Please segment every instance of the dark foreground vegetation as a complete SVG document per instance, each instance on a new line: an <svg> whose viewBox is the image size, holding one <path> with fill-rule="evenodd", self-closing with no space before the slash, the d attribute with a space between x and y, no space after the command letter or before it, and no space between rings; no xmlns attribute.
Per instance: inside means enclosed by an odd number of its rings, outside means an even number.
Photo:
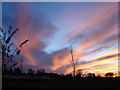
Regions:
<svg viewBox="0 0 120 90"><path fill-rule="evenodd" d="M38 72L39 71L45 71L43 70L38 70L35 74L30 68L27 73L12 73L12 74L10 73L4 74L2 80L3 89L7 89L20 88L33 89L38 88L36 89L43 88L119 88L119 85L120 77L116 77L110 76L113 74L111 73L106 73L104 77L100 76L101 75L96 75L93 73L87 73L85 77L81 76L83 75L82 73L78 73L75 77L73 76L71 75L73 74L60 75L56 73L52 73Z"/></svg>
<svg viewBox="0 0 120 90"><path fill-rule="evenodd" d="M89 78L91 77L73 78L63 78L59 79L61 78L57 79L42 79L35 77L29 78L31 77L26 78L22 78L18 77L19 78L15 77L17 78L3 78L2 82L3 88L4 89L6 89L11 88L9 89L16 88L33 88L31 89L40 88L118 88L119 86L119 82L120 78L116 77L117 78L105 78L101 77L99 78L93 77Z"/></svg>

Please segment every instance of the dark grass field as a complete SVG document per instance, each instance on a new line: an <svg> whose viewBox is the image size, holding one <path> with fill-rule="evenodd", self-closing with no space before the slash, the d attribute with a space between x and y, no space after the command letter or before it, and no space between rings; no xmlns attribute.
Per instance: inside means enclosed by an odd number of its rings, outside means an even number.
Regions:
<svg viewBox="0 0 120 90"><path fill-rule="evenodd" d="M2 79L2 89L6 89L11 88L9 89L16 88L33 88L31 89L38 88L119 88L119 87L120 83L119 85L120 78L83 78L75 79L59 80L53 80L45 79L47 80L43 79L45 80L41 79L17 79L19 78L13 79L8 78L6 79Z"/></svg>

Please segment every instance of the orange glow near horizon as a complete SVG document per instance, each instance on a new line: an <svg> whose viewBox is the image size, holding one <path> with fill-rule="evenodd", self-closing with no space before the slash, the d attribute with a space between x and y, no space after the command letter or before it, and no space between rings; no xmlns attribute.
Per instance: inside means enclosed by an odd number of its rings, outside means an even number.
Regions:
<svg viewBox="0 0 120 90"><path fill-rule="evenodd" d="M99 61L95 61L91 63L81 65L77 66L77 69L83 69L92 67L96 65L100 65L104 64L108 62L114 61L118 61L118 56L115 57L107 59L104 59ZM96 59L103 58L110 55L116 55L118 52L118 48L114 48L116 49L113 49L106 53L100 56L94 57L93 57L91 61ZM66 73L70 73L71 71L70 67L69 69L66 70ZM118 67L118 64L114 64L117 65ZM102 70L101 67L100 69ZM120 48L120 47L119 46L119 48ZM86 62L87 62L87 61L86 60ZM114 67L114 66L113 65L113 67ZM104 66L104 68L105 68L105 67Z"/></svg>
<svg viewBox="0 0 120 90"><path fill-rule="evenodd" d="M78 61L77 70L82 68L83 72L86 72L102 73L111 72L117 72L118 70L118 49L120 49L118 45L118 40L120 40L116 37L118 34L118 26L117 22L118 14L117 3L106 3L102 4L99 3L94 6L94 3L93 5L88 3L87 4L83 3L81 6L81 3L70 3L66 4L60 3L61 4L56 3L57 4L42 3L35 5L35 3L30 3L26 5L21 3L22 4L18 4L18 7L12 7L11 5L11 9L15 9L16 10L12 10L8 13L16 11L15 14L16 14L15 19L15 27L17 27L20 29L15 35L14 41L17 48L24 40L29 39L29 42L21 48L21 55L24 59L24 61L25 61L23 65L30 65L34 67L36 68L34 69L44 68L50 72L55 72L59 73L60 70L62 70L61 72L65 74L71 73L72 71L70 46L69 43L69 39L71 42L75 61ZM53 8L55 4L56 8ZM12 16L11 14L7 16ZM109 62L113 62L112 64ZM52 6L49 5L54 5Z"/></svg>

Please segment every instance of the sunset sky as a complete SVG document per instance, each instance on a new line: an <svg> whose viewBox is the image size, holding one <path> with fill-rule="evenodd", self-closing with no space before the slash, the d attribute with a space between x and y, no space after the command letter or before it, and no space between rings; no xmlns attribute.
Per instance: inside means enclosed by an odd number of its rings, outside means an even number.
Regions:
<svg viewBox="0 0 120 90"><path fill-rule="evenodd" d="M16 34L14 40L16 48L22 42L26 39L27 39L31 40L22 48L21 49L21 54L18 58L22 57L24 60L24 71L25 71L29 68L31 68L35 70L42 68L43 68L48 72L64 73L65 74L70 73L72 70L71 65L70 46L69 41L70 39L73 47L74 55L74 59L78 59L78 64L77 69L82 69L84 73L92 72L97 74L98 73L103 74L107 72L118 72L118 16L118 3L113 2L109 3L108 2L104 3L100 2L79 2L75 3L71 2L72 3L64 2L50 2L39 2L35 3L26 2L28 3L22 2L15 3L11 2L2 3L2 25L4 30L7 30L11 24L13 27L13 29L19 28L20 29Z"/></svg>

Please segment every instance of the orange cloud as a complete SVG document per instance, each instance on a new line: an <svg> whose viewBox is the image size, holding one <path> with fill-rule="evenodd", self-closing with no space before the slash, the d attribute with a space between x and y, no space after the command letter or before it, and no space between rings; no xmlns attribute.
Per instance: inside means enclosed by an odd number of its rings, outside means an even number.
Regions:
<svg viewBox="0 0 120 90"><path fill-rule="evenodd" d="M71 61L71 57L68 55L71 55L67 52L66 51L67 55L61 58L60 58L63 53L61 52L57 54L53 57L52 63L53 61L53 65L49 68L54 71L55 70L56 70L65 65L70 64Z"/></svg>
<svg viewBox="0 0 120 90"><path fill-rule="evenodd" d="M100 67L96 67L94 70L94 68L87 70L83 70L83 72L89 72L103 75L108 72L118 73L118 65L116 64L111 65L107 64L109 65L101 65Z"/></svg>
<svg viewBox="0 0 120 90"><path fill-rule="evenodd" d="M117 26L116 28L116 24L115 26L111 27L104 31L104 33L99 34L91 39L91 40L84 42L86 43L82 43L82 45L81 45L76 49L76 53L80 53L81 52L86 48L99 42L107 38L108 37L112 36L114 34L114 30L116 30ZM107 33L107 34L106 35L106 33Z"/></svg>
<svg viewBox="0 0 120 90"><path fill-rule="evenodd" d="M105 53L104 53L101 55L91 58L92 59L94 59L92 60L96 59L107 56L111 55L118 54L118 50L120 47L113 49Z"/></svg>
<svg viewBox="0 0 120 90"><path fill-rule="evenodd" d="M17 14L16 27L19 27L20 30L18 31L15 37L16 37L16 41L14 42L16 42L16 46L19 47L20 43L22 43L25 39L29 39L29 42L28 43L24 45L25 46L21 48L21 52L25 60L29 60L23 63L26 65L37 65L37 61L36 60L33 56L32 52L36 47L40 48L38 46L40 38L39 32L35 34L32 34L32 24L35 22L29 22L28 18L29 16L27 12L27 9L22 7L20 7L18 8L19 12Z"/></svg>
<svg viewBox="0 0 120 90"><path fill-rule="evenodd" d="M113 33L116 28L116 24L115 26L108 28L109 29L104 31L106 32L97 35L97 37L93 37L91 40L87 41L81 45L77 47L74 51L74 54L77 56L81 57L85 56L83 53L84 49L88 48L88 47L97 43L107 38L108 37L112 36L114 33ZM59 68L64 66L70 64L71 60L70 51L69 54L67 54L64 58L63 57L61 61L58 57L60 56L58 55L56 55L53 60L53 64L54 64L51 68L52 70L56 70L59 69ZM106 54L101 56L101 57L111 54L112 52L116 52L117 48L116 49L109 52L110 53L106 53ZM105 44L108 45L117 41L118 40L113 40L115 41L112 41L108 43ZM98 64L103 63L102 61L100 62L98 62ZM92 64L93 67L95 64ZM107 60L109 61L112 59ZM91 53L87 54L90 55L90 54ZM95 58L97 58L96 56ZM87 66L89 66L88 64Z"/></svg>
<svg viewBox="0 0 120 90"><path fill-rule="evenodd" d="M81 65L77 66L77 69L83 69L92 67L97 65L101 65L108 62L117 60L119 58L117 57L113 58L112 58L99 61L94 61L94 62ZM70 73L71 72L71 68L68 68L65 73ZM102 68L99 69L102 70ZM88 69L88 71L89 71L89 70Z"/></svg>
<svg viewBox="0 0 120 90"><path fill-rule="evenodd" d="M78 65L77 69L85 69L87 70L84 71L89 71L85 68L92 68L98 65L98 67L97 67L93 69L89 69L93 72L106 72L106 70L109 70L116 71L117 65L115 64L108 66L104 66L102 65L112 61L117 61L118 57L104 58L111 55L117 55L118 49L118 48L113 49L102 53L98 56L96 55L101 51L99 50L107 51L108 48L112 46L109 45L117 44L118 40L118 39L111 37L117 35L118 31L116 30L118 29L117 20L118 11L117 9L118 3L106 3L96 7L94 10L94 8L96 5L91 8L89 9L91 10L84 10L89 7L84 6L88 4L84 4L82 7L81 5L80 7L73 3L69 3L65 5L66 6L61 9L57 9L60 10L55 15L55 17L52 17L52 13L46 12L42 14L44 14L48 13L48 17L49 15L51 19L51 22L55 23L56 26L58 26L58 31L54 38L49 37L48 33L52 33L55 31L49 30L54 27L51 25L46 27L46 23L50 23L45 21L49 18L42 22L40 16L41 15L37 7L35 11L28 7L32 7L35 6L31 3L25 4L19 3L21 4L16 4L11 6L10 12L14 12L15 16L15 18L11 18L10 22L14 22L15 20L16 27L20 29L17 33L15 37L15 41L16 47L20 47L19 46L24 40L29 39L30 41L21 48L21 54L24 58L24 65L29 65L37 67L42 66L39 64L43 64L43 68L50 69L54 71L61 69L61 68L65 70L65 74L71 72L71 61L70 48L66 50L63 46L62 45L68 43L68 40L73 40L73 45L75 58L78 57L80 58L79 62L85 62L87 63L82 63ZM62 46L60 48L64 48L64 49L56 51L51 53L47 53L48 48L46 51L43 50L49 42L46 42L50 40L50 42L54 42L54 40L61 45ZM50 45L50 49L51 51L54 47ZM61 35L61 37L57 37L56 35ZM55 49L59 49L59 48L55 47ZM61 39L57 41L56 39ZM8 17L10 17L6 15L4 15ZM76 45L75 47L74 49L74 45ZM77 10L74 9L76 8ZM6 18L5 21L7 20ZM109 42L104 42L107 41ZM93 50L88 50L91 49ZM10 16L11 17L11 13Z"/></svg>
<svg viewBox="0 0 120 90"><path fill-rule="evenodd" d="M27 5L24 3L20 3L15 10L16 16L15 21L16 27L20 29L16 34L14 42L15 42L16 46L16 47L20 47L19 46L24 40L29 39L29 42L24 45L21 49L21 54L23 57L24 61L24 65L32 65L36 66L36 70L37 69L37 65L41 65L41 67L43 67L48 68L51 63L51 62L52 61L47 61L50 62L50 64L48 63L47 65L46 62L48 62L44 60L48 60L50 56L48 53L43 50L47 45L45 40L48 40L53 34L57 30L55 26L50 22L45 19L45 22L44 19L45 17L35 15L35 13L39 14L37 13L39 12L32 13L34 12L32 12L30 7L33 7L33 4L31 3L27 3ZM42 56L42 55L46 56L45 55L47 56L45 57L39 57L39 53ZM44 62L46 65L43 65Z"/></svg>
<svg viewBox="0 0 120 90"><path fill-rule="evenodd" d="M96 61L97 59L106 57L107 56L113 55L117 55L118 49L119 48L114 48L116 49L113 49L106 53L101 55L102 56L97 56L90 59L92 60L83 61L86 62L93 61L91 62L86 64L85 62L85 64L81 64L77 66L77 69L82 69L89 68L93 67L97 65L101 65L109 62L118 60L118 56L104 59ZM65 73L70 73L71 72L71 68L67 68ZM102 71L103 70L100 66L100 68L97 68L97 69ZM111 67L114 67L114 65L111 65ZM89 71L89 70L88 69L88 71ZM94 70L93 69L93 71L94 71Z"/></svg>

